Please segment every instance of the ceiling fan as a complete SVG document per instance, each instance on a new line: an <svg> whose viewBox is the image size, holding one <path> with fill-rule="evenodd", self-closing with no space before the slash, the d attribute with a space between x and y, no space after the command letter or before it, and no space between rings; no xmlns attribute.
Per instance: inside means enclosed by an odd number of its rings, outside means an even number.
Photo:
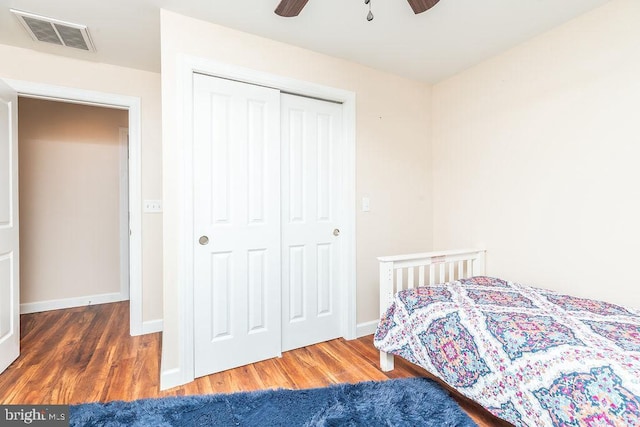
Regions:
<svg viewBox="0 0 640 427"><path fill-rule="evenodd" d="M309 0L281 0L274 12L281 17L293 17L298 16ZM416 15L417 14L427 11L440 1L439 0L407 0ZM367 0L365 3L370 4Z"/></svg>

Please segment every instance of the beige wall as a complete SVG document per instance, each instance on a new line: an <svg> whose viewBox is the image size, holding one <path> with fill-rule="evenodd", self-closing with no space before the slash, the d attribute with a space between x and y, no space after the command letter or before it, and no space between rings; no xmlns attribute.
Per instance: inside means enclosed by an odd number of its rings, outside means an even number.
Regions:
<svg viewBox="0 0 640 427"><path fill-rule="evenodd" d="M8 46L0 44L0 78L5 78L137 97L141 99L141 125L142 199L161 199L162 189L160 74L97 63L66 58ZM157 214L143 214L142 258L143 294L143 321L162 319L162 216Z"/></svg>
<svg viewBox="0 0 640 427"><path fill-rule="evenodd" d="M434 86L433 92L434 242L436 248L483 246L488 249L488 270L490 274L575 294L640 307L640 279L632 272L638 261L640 237L640 77L640 3L636 0L614 0L606 5Z"/></svg>
<svg viewBox="0 0 640 427"><path fill-rule="evenodd" d="M371 213L357 212L357 318L359 323L378 319L378 301L377 256L405 252L430 249L432 244L431 175L428 165L431 151L428 135L429 86L371 69L357 64L182 16L166 11L161 12L163 117L164 198L165 202L164 247L165 315L163 343L163 372L178 367L179 361L179 281L177 274L180 187L181 138L176 129L176 66L180 54L184 53L273 74L355 92L357 97L357 140L356 155L358 208L363 194L371 197Z"/></svg>
<svg viewBox="0 0 640 427"><path fill-rule="evenodd" d="M120 294L120 141L119 128L128 128L128 111L26 98L19 98L19 159L21 304L115 293Z"/></svg>

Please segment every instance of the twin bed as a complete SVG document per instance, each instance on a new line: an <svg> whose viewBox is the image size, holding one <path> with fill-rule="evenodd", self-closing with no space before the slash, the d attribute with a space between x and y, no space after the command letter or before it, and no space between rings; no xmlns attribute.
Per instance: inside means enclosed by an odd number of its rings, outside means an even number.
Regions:
<svg viewBox="0 0 640 427"><path fill-rule="evenodd" d="M380 293L381 319L373 342L380 351L381 368L386 371L393 369L393 356L397 355L425 369L465 396L477 402L493 414L517 426L640 426L640 311L608 303L571 296L484 276L484 251L468 250L380 258Z"/></svg>

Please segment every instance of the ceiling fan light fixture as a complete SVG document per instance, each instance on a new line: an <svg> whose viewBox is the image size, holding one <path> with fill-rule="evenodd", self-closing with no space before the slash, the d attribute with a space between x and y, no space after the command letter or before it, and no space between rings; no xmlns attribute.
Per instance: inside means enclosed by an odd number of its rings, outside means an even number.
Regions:
<svg viewBox="0 0 640 427"><path fill-rule="evenodd" d="M275 10L276 14L283 17L293 17L298 16L309 0L281 0Z"/></svg>
<svg viewBox="0 0 640 427"><path fill-rule="evenodd" d="M293 17L298 15L307 4L308 0L281 0L275 10L276 14L283 17ZM407 0L416 15L417 14L422 13L436 5L441 0ZM369 12L367 15L367 20L372 21L374 16L371 10L371 0L364 0L365 5L369 5Z"/></svg>

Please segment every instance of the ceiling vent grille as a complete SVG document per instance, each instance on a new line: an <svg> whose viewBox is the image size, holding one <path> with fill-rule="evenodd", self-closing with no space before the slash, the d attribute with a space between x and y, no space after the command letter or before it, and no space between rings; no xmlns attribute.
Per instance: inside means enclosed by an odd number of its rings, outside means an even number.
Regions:
<svg viewBox="0 0 640 427"><path fill-rule="evenodd" d="M89 51L95 52L95 48L93 44L87 28L85 25L76 24L17 10L11 9L11 12L15 14L25 29L34 40Z"/></svg>

